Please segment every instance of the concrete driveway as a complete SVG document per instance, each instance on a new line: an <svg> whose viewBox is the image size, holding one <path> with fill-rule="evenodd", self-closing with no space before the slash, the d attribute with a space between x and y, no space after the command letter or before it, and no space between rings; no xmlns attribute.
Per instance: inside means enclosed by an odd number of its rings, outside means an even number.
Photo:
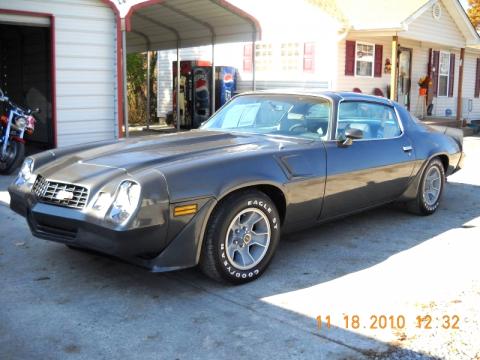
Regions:
<svg viewBox="0 0 480 360"><path fill-rule="evenodd" d="M480 138L465 138L467 157L466 169L450 178L439 212L429 217L414 216L394 207L382 208L284 238L269 270L257 282L235 287L219 285L205 278L195 269L165 274L153 274L121 262L94 254L70 250L65 246L33 238L24 220L8 209L7 185L13 178L2 177L0 183L0 359L205 359L300 358L304 359L423 358L480 359L480 309L480 174L479 170ZM319 329L318 316L324 321Z"/></svg>

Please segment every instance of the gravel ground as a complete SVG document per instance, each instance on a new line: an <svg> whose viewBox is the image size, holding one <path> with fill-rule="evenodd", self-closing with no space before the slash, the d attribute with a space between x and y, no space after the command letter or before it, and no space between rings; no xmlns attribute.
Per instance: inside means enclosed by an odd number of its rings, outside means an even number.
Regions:
<svg viewBox="0 0 480 360"><path fill-rule="evenodd" d="M381 208L283 238L270 269L256 282L236 287L219 285L205 278L195 269L165 274L152 274L138 268L95 254L69 250L65 246L33 238L24 220L9 210L6 188L12 178L0 177L0 215L2 219L0 234L0 359L108 359L117 358L140 359L204 359L219 358L242 359L260 358L293 359L480 359L480 266L478 255L480 251L480 137L465 138L466 168L450 178L439 212L429 217L413 216L393 206ZM371 316L405 317L406 323L403 328L370 329ZM449 316L452 324L458 315L458 329L442 329L443 316ZM324 321L318 328L317 316L325 320L331 315L330 329ZM352 329L352 318L356 315L361 320L358 328ZM431 317L431 329L425 329L427 315ZM421 328L416 327L416 317L421 316Z"/></svg>

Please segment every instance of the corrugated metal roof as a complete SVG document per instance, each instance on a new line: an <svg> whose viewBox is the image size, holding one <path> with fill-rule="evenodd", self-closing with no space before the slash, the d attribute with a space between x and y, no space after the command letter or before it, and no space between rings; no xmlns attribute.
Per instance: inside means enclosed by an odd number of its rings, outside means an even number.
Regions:
<svg viewBox="0 0 480 360"><path fill-rule="evenodd" d="M181 48L198 46L211 44L213 35L216 43L222 43L251 41L254 37L258 40L261 36L261 30L260 26L255 18L224 0L159 0L144 4L127 16L127 52L139 52L149 50L163 50L176 48L178 44Z"/></svg>

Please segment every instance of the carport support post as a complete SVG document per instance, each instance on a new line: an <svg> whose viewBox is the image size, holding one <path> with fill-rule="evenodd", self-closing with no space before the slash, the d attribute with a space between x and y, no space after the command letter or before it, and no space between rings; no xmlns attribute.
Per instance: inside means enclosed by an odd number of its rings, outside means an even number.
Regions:
<svg viewBox="0 0 480 360"><path fill-rule="evenodd" d="M147 131L150 127L150 76L151 68L150 70L151 65L150 56L150 51L147 50L147 76L146 87L147 85L146 94L146 111L147 121L146 125Z"/></svg>
<svg viewBox="0 0 480 360"><path fill-rule="evenodd" d="M462 119L463 101L462 97L463 95L463 84L464 66L465 48L461 48L460 53L459 75L458 86L457 103L456 120L457 126L458 128L462 128L463 123Z"/></svg>
<svg viewBox="0 0 480 360"><path fill-rule="evenodd" d="M123 72L123 91L124 113L124 117L125 137L129 138L129 132L128 109L128 104L127 81L127 58L126 35L126 28L125 19L121 20L122 44L122 50Z"/></svg>
<svg viewBox="0 0 480 360"><path fill-rule="evenodd" d="M181 72L180 65L180 52L179 47L180 45L178 41L177 44L177 49L176 53L177 61L177 72L176 97L176 105L177 131L180 131L180 108L179 104L180 90L180 76Z"/></svg>
<svg viewBox="0 0 480 360"><path fill-rule="evenodd" d="M213 115L215 111L216 103L216 81L215 60L215 36L212 36L212 55L211 53L212 61L212 74L211 78L212 82L211 89L212 89L211 94L211 115Z"/></svg>
<svg viewBox="0 0 480 360"><path fill-rule="evenodd" d="M253 35L252 40L252 91L255 91L256 89L256 36L257 38L256 31Z"/></svg>
<svg viewBox="0 0 480 360"><path fill-rule="evenodd" d="M398 36L393 36L391 46L391 65L390 88L390 99L394 101L396 101L397 95L397 80L398 72L397 68L398 46Z"/></svg>

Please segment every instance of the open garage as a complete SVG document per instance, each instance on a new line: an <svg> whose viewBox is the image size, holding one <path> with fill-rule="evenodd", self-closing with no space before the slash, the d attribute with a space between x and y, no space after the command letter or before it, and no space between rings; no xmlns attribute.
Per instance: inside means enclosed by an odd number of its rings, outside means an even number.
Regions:
<svg viewBox="0 0 480 360"><path fill-rule="evenodd" d="M28 145L41 149L52 148L94 141L109 140L118 137L117 73L116 20L112 9L101 1L93 0L45 1L40 2L27 0L11 1L1 0L0 8L0 86L11 100L26 107L40 109L34 134L26 139Z"/></svg>
<svg viewBox="0 0 480 360"><path fill-rule="evenodd" d="M20 23L5 22L0 23L0 74L0 88L19 104L31 109L41 109L37 116L36 131L31 135L27 135L27 142L43 149L55 146L54 126L52 112L52 92L51 39L51 32L49 19L44 18L35 24L24 25Z"/></svg>

